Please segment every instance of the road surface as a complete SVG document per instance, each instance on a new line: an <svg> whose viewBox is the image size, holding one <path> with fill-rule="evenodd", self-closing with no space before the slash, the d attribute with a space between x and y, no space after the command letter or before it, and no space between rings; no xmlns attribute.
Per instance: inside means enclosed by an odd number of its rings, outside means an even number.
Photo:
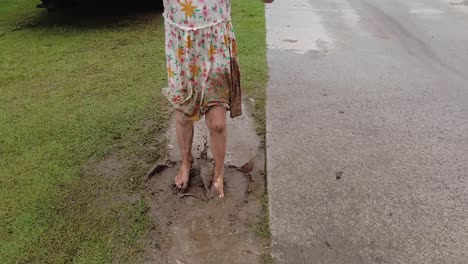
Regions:
<svg viewBox="0 0 468 264"><path fill-rule="evenodd" d="M357 264L368 263L468 263L468 1L454 0L277 0L266 7L270 80L267 92L267 167L273 254L278 263L296 264L305 263Z"/></svg>

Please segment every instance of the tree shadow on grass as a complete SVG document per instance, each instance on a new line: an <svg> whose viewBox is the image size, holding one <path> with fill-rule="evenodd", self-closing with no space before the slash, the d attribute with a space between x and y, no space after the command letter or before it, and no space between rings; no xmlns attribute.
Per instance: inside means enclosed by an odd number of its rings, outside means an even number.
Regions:
<svg viewBox="0 0 468 264"><path fill-rule="evenodd" d="M160 15L163 11L162 0L147 0L127 1L121 0L111 1L107 0L95 1L89 1L85 0L77 3L47 11L44 9L34 14L34 16L24 17L14 25L10 27L11 31L15 31L30 28L46 28L59 27L81 29L85 30L92 29L120 27L124 27L142 19L154 19L154 17Z"/></svg>

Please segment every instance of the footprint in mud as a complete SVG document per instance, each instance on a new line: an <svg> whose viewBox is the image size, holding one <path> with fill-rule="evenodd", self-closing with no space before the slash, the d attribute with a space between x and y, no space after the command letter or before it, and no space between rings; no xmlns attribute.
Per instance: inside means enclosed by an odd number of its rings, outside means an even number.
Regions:
<svg viewBox="0 0 468 264"><path fill-rule="evenodd" d="M214 198L214 191L212 187L212 164L206 159L197 159L190 173L189 186L184 190L178 190L175 184L171 184L172 193L178 195L180 199L190 197L199 199L203 201L207 201ZM230 166L225 169L224 187L227 196L230 196L229 199L239 203L244 201L249 191L249 186L252 180L251 174L255 167L255 159L253 159L241 167ZM176 175L178 168L178 163L170 161L165 162L167 163L156 165L147 176L148 180L159 175L170 178L170 175Z"/></svg>
<svg viewBox="0 0 468 264"><path fill-rule="evenodd" d="M256 177L255 164L256 158L241 167L227 166L225 170L225 197L221 199L217 198L209 199L209 188L211 184L212 163L205 159L197 159L191 172L189 186L185 192L173 192L171 188L179 166L179 162L157 165L148 176L147 185L149 196L151 214L157 226L155 236L160 247L159 258L163 259L162 263L190 263L194 264L219 263L256 263L261 251L262 243L256 235L252 225L261 221L262 217L262 208L259 198L264 186L261 178L254 183L252 179Z"/></svg>

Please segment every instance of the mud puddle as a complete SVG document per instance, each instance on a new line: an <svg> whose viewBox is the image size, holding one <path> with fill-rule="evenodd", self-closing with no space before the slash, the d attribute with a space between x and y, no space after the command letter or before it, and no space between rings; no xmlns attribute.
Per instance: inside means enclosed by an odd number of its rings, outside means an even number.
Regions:
<svg viewBox="0 0 468 264"><path fill-rule="evenodd" d="M146 184L147 201L150 205L150 213L156 224L152 235L155 239L152 248L152 252L145 263L182 264L194 264L227 263L231 264L258 263L266 242L261 240L255 233L255 227L262 219L263 214L260 198L264 192L264 155L259 153L259 141L253 128L252 119L248 118L228 121L228 129L230 136L228 142L228 155L226 164L225 185L225 199L219 199L216 195L212 196L210 191L212 166L209 149L207 131L203 122L197 122L194 146L195 161L194 168L191 172L189 188L184 192L178 192L173 186L175 176L179 167L178 155L177 150L173 148L169 153L167 162L153 168L153 172L149 174ZM172 127L168 132L168 145L177 147Z"/></svg>

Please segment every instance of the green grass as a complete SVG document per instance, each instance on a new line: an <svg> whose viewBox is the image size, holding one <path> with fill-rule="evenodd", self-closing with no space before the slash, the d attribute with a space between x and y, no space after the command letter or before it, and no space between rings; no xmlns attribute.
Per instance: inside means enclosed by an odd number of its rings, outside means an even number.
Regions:
<svg viewBox="0 0 468 264"><path fill-rule="evenodd" d="M236 29L236 37L238 41L242 78L242 88L249 98L254 100L251 108L256 124L257 133L264 138L266 127L265 118L266 89L268 77L268 67L266 57L266 36L265 25L264 4L258 0L232 0L233 10L233 22ZM265 192L261 199L263 214L262 220L254 228L258 237L265 241L263 252L260 256L259 261L262 264L270 264L274 262L270 252L270 246L271 234L269 222L268 201L268 197ZM265 177L267 175L261 174Z"/></svg>
<svg viewBox="0 0 468 264"><path fill-rule="evenodd" d="M131 193L126 184L107 181L94 175L88 175L83 169L87 163L104 157L118 145L125 146L122 152L134 153L139 146L128 142L142 142L147 138L156 136L165 125L167 104L158 91L165 85L163 30L162 21L158 13L150 13L129 15L119 14L118 18L108 20L79 15L50 14L34 8L37 1L6 0L0 4L0 33L0 125L0 225L0 263L34 262L39 263L63 263L67 262L98 263L130 259L138 249L137 241L149 224L144 215L134 214L141 211L142 203L133 201L110 202L110 206L100 211L98 202L114 196ZM138 130L144 120L154 120L153 133ZM125 173L122 183L130 173Z"/></svg>
<svg viewBox="0 0 468 264"><path fill-rule="evenodd" d="M49 13L34 8L38 0L5 0L0 3L0 144L0 263L84 263L137 262L145 249L146 235L153 224L147 215L148 205L141 195L145 164L153 162L160 158L164 150L164 143L154 138L160 138L169 118L168 105L158 90L166 85L164 60L163 27L161 16L154 12L120 12L104 16L92 13L80 14ZM233 0L233 11L242 69L243 86L247 94L254 99L253 113L256 117L258 133L263 134L265 116L264 109L267 74L263 4L258 1ZM90 164L94 164L107 157L111 152L125 161L122 175L113 179L98 176L86 169Z"/></svg>
<svg viewBox="0 0 468 264"><path fill-rule="evenodd" d="M261 202L262 206L263 214L262 220L256 225L256 229L255 229L257 236L263 239L266 243L263 250L262 254L260 255L259 262L262 264L269 264L274 263L274 261L271 255L270 249L271 239L271 232L269 219L268 198L267 193L264 193L261 198Z"/></svg>
<svg viewBox="0 0 468 264"><path fill-rule="evenodd" d="M272 264L274 263L274 259L273 258L269 252L265 252L260 256L259 260L260 264Z"/></svg>
<svg viewBox="0 0 468 264"><path fill-rule="evenodd" d="M261 197L262 211L263 209L264 213L262 220L256 227L256 232L258 236L263 238L266 239L270 239L271 237L271 233L269 221L268 201L268 197L266 193Z"/></svg>
<svg viewBox="0 0 468 264"><path fill-rule="evenodd" d="M236 37L238 40L239 53L241 69L242 86L244 91L253 101L252 114L255 118L257 131L258 135L264 135L265 131L265 113L266 91L268 76L268 68L266 58L266 36L265 27L264 4L259 0L232 0L233 9L232 13L234 26L236 30Z"/></svg>

